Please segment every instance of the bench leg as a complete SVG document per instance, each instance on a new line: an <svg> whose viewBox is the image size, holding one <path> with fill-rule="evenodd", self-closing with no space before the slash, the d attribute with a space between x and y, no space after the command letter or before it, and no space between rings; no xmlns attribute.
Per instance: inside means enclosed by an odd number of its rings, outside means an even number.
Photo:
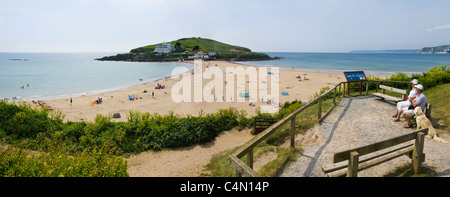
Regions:
<svg viewBox="0 0 450 197"><path fill-rule="evenodd" d="M348 167L347 173L347 177L357 177L358 168L359 158L359 153L355 151L353 152L351 152L350 155Z"/></svg>
<svg viewBox="0 0 450 197"><path fill-rule="evenodd" d="M416 174L420 173L421 169L421 163L422 163L424 159L423 155L424 141L425 134L421 132L417 134L417 135L413 152L412 157L412 169L415 174Z"/></svg>

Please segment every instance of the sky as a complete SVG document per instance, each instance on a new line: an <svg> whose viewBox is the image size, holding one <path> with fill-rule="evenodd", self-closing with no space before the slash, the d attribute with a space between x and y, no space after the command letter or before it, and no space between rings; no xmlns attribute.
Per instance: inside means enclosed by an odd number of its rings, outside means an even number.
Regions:
<svg viewBox="0 0 450 197"><path fill-rule="evenodd" d="M0 0L0 52L126 52L137 47L190 37L210 38L225 43L247 47L253 51L264 52L347 52L354 50L418 49L426 47L450 44L450 1L446 0L284 0L271 1L267 0L38 0Z"/></svg>

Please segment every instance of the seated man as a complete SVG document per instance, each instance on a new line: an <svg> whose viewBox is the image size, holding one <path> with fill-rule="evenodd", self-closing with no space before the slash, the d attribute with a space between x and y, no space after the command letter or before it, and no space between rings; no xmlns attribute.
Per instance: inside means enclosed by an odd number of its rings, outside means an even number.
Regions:
<svg viewBox="0 0 450 197"><path fill-rule="evenodd" d="M396 119L392 120L395 122L400 120L400 116L402 113L402 109L406 107L408 107L412 104L412 100L414 100L417 95L415 90L415 86L418 84L418 80L417 79L413 79L415 80L411 81L413 89L410 92L408 98L408 100L400 102L397 103L397 107L396 114L391 117L396 118Z"/></svg>
<svg viewBox="0 0 450 197"><path fill-rule="evenodd" d="M419 84L415 86L415 87L417 95L415 99L413 100L412 101L412 106L414 107L406 107L402 109L403 111L403 115L407 123L404 127L407 128L411 128L412 126L412 124L410 120L413 115L414 117L414 109L415 107L419 107L423 110L422 111L425 109L427 101L425 96L423 93L423 89L424 89L422 85Z"/></svg>

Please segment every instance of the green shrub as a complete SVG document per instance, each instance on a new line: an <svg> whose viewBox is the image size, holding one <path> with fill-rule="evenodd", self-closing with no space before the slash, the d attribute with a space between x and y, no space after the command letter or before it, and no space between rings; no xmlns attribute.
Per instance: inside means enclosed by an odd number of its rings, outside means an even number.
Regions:
<svg viewBox="0 0 450 197"><path fill-rule="evenodd" d="M414 80L412 79L417 79L419 82L419 84L423 85L425 89L428 89L441 84L450 83L450 68L446 66L448 65L443 64L445 65L437 66L433 67L428 70L430 71L420 74L414 74L410 77L403 73L398 73L388 78L387 80L392 81L406 81L408 82ZM408 87L408 84L388 83L386 83L386 85L398 88L405 89Z"/></svg>
<svg viewBox="0 0 450 197"><path fill-rule="evenodd" d="M0 103L0 133L0 137L4 137L9 142L26 138L35 138L38 133L51 133L57 130L61 130L63 128L62 117L63 117L61 112L53 112L49 114L48 109L32 109L29 104L23 103L17 105L13 104L9 104L2 100Z"/></svg>
<svg viewBox="0 0 450 197"><path fill-rule="evenodd" d="M8 148L4 150L0 150L0 177L128 177L129 175L127 171L127 161L121 158L108 153L107 148L103 147L95 148L94 151L88 152L86 151L73 154L67 154L68 150L62 146L55 146L47 152L41 151L34 153L20 147L16 147Z"/></svg>
<svg viewBox="0 0 450 197"><path fill-rule="evenodd" d="M447 65L440 65L442 66L437 66L430 68L428 72L424 73L421 75L413 75L412 78L417 78L419 82L419 83L423 85L425 89L428 89L441 84L450 83L450 67L447 67Z"/></svg>

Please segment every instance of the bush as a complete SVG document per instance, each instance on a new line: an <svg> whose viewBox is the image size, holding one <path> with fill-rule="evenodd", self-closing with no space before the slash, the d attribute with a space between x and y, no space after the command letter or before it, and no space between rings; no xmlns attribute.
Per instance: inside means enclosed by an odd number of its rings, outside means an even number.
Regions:
<svg viewBox="0 0 450 197"><path fill-rule="evenodd" d="M0 150L0 177L128 177L129 175L127 171L127 161L121 158L108 153L107 148L103 147L96 148L91 152L81 152L69 155L67 152L72 152L63 146L55 146L46 152L41 150L40 152L32 153L21 147L16 147L8 148L4 150Z"/></svg>
<svg viewBox="0 0 450 197"><path fill-rule="evenodd" d="M63 129L62 116L61 112L53 112L49 114L48 109L32 109L29 104L23 103L17 105L13 104L9 104L4 101L0 101L0 137L4 138L9 142L26 138L35 138L38 133L51 133L57 130Z"/></svg>
<svg viewBox="0 0 450 197"><path fill-rule="evenodd" d="M419 82L419 84L423 85L425 89L428 89L441 84L450 83L450 68L446 66L448 65L443 64L445 65L437 66L433 67L428 70L430 71L420 74L414 74L410 77L403 73L398 73L395 75L393 75L386 80L393 81L411 81L416 78ZM398 88L406 89L408 86L408 84L386 83L386 85Z"/></svg>
<svg viewBox="0 0 450 197"><path fill-rule="evenodd" d="M413 75L412 78L417 78L419 82L419 83L423 85L425 89L428 89L441 84L450 83L450 67L447 67L447 65L440 65L442 66L438 66L430 68L428 72L424 73L421 75Z"/></svg>

